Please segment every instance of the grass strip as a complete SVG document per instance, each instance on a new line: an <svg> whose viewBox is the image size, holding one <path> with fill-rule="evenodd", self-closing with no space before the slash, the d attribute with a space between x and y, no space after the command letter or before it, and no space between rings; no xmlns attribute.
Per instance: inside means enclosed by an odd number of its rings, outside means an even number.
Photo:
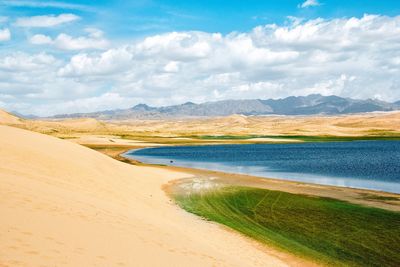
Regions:
<svg viewBox="0 0 400 267"><path fill-rule="evenodd" d="M181 194L175 196L177 203L186 210L210 220L223 224L259 241L305 258L313 259L330 266L400 266L400 213L375 208L371 208L334 199L308 196L276 191L246 187L229 186L199 193Z"/></svg>
<svg viewBox="0 0 400 267"><path fill-rule="evenodd" d="M400 140L400 135L391 135L375 135L353 136L316 136L294 135L206 135L196 136L192 137L205 140L246 140L256 138L283 139L292 140L300 140L306 142L326 142L349 141L355 141L388 140Z"/></svg>

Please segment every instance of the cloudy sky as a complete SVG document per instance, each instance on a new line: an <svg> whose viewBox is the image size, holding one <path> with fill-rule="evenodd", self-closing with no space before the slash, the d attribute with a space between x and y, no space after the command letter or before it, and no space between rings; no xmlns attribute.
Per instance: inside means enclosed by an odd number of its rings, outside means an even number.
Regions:
<svg viewBox="0 0 400 267"><path fill-rule="evenodd" d="M275 98L316 93L357 98L374 98L389 101L400 100L400 0L367 0L359 1L337 0L205 0L201 1L183 0L121 0L107 1L103 0L65 1L0 0L0 107L25 114L48 115L130 107L139 103L145 103L155 106L226 99Z"/></svg>

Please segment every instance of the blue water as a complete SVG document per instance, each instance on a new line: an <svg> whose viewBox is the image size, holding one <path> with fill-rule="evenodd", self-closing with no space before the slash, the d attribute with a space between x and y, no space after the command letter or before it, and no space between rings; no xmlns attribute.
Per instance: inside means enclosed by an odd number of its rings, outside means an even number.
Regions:
<svg viewBox="0 0 400 267"><path fill-rule="evenodd" d="M245 174L264 177L269 177L321 184L370 189L400 193L400 141L355 141L353 142L307 143L299 144L267 144L233 145L191 146L163 147L143 149L128 152L124 155L148 163L172 165Z"/></svg>

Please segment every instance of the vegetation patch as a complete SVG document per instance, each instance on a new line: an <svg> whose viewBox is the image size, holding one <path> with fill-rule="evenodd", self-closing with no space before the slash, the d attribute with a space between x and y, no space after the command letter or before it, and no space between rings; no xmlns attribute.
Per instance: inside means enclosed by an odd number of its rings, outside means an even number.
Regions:
<svg viewBox="0 0 400 267"><path fill-rule="evenodd" d="M207 140L243 140L255 138L262 138L267 136L259 135L202 135L200 136L192 136L195 138Z"/></svg>
<svg viewBox="0 0 400 267"><path fill-rule="evenodd" d="M229 186L213 190L204 191L200 193L182 194L175 195L175 199L180 206L190 212L216 222L221 223L261 242L306 258L311 258L319 262L332 266L400 266L400 213L374 208L367 207L329 198L313 197L276 191L246 187Z"/></svg>
<svg viewBox="0 0 400 267"><path fill-rule="evenodd" d="M317 136L295 135L202 135L200 136L192 136L195 138L207 140L244 140L256 138L282 139L286 139L289 141L294 139L299 140L306 142L327 142L350 141L375 140L400 140L400 135L377 135L355 136Z"/></svg>
<svg viewBox="0 0 400 267"><path fill-rule="evenodd" d="M370 200L387 201L400 201L400 197L384 196L369 194L362 194L362 198L365 199Z"/></svg>

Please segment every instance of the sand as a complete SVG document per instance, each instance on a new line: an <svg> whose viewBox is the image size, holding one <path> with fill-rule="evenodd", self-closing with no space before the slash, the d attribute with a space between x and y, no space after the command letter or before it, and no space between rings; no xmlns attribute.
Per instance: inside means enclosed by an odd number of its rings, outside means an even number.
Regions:
<svg viewBox="0 0 400 267"><path fill-rule="evenodd" d="M1 214L0 235L0 266L282 266L304 264L306 263L268 248L258 246L252 241L221 226L203 220L182 210L172 203L161 187L172 180L189 177L189 174L149 167L134 166L117 161L102 154L74 143L41 134L6 126L0 126L0 210Z"/></svg>
<svg viewBox="0 0 400 267"><path fill-rule="evenodd" d="M247 141L254 142L262 142L279 143L285 143L289 142L292 143L297 142L302 142L301 140L293 139L287 140L289 139L277 138L250 138L252 139L247 139Z"/></svg>
<svg viewBox="0 0 400 267"><path fill-rule="evenodd" d="M164 136L205 135L295 135L318 136L324 135L343 136L388 135L400 135L400 111L389 112L353 114L338 116L325 116L321 115L305 116L232 116L217 118L202 118L179 120L175 120L171 119L147 121L139 120L126 121L120 122L120 128L123 125L132 132L139 134L144 133L151 135Z"/></svg>
<svg viewBox="0 0 400 267"><path fill-rule="evenodd" d="M223 143L232 141L191 139L197 135L341 135L349 136L368 135L400 135L400 112L376 113L341 116L288 117L282 116L259 117L233 116L221 118L187 119L183 120L103 122L92 119L78 119L50 121L23 120L0 110L0 123L64 138L65 140L6 126L0 126L0 267L7 266L260 266L311 265L309 263L266 247L214 223L204 221L178 208L166 195L161 187L185 178L216 176L226 182L286 191L333 197L361 204L396 210L400 207L397 201L378 201L373 197L378 193L326 187L253 178L230 176L228 181L225 174L205 173L177 168L159 168L144 166L133 166L120 162L80 145L84 144L117 158L120 153L129 149L166 144L192 144ZM273 142L268 138L252 138L256 142Z"/></svg>
<svg viewBox="0 0 400 267"><path fill-rule="evenodd" d="M224 117L174 119L154 120L101 121L94 119L86 118L58 120L23 120L0 110L0 124L12 125L29 130L65 138L83 138L82 142L88 142L86 135L100 136L118 139L129 139L140 141L162 143L166 140L159 140L168 136L171 142L189 142L200 141L191 139L193 136L210 135L259 135L263 137L279 135L284 135L322 136L326 135L339 136L400 136L400 111L353 114L338 116L251 116L235 115ZM235 140L235 142L277 142L268 138L259 140ZM212 140L202 140L202 142L212 142Z"/></svg>
<svg viewBox="0 0 400 267"><path fill-rule="evenodd" d="M4 124L13 125L21 124L23 123L22 119L19 118L5 111L0 109L0 124Z"/></svg>
<svg viewBox="0 0 400 267"><path fill-rule="evenodd" d="M191 191L193 187L197 187L200 183L209 186L227 186L231 185L238 186L243 186L288 192L289 193L337 199L361 205L400 212L400 194L372 190L333 186L307 183L280 179L259 177L241 174L227 173L223 172L172 166L157 166L157 168L171 170L178 170L187 173L193 174L193 177L170 181L166 187L168 193L186 193Z"/></svg>
<svg viewBox="0 0 400 267"><path fill-rule="evenodd" d="M158 146L162 146L165 144L160 144L142 141L141 140L137 140L123 139L117 136L101 135L82 135L78 137L70 139L70 141L80 144L85 145L89 145L114 146L112 147L121 146L143 147L147 147L151 146L154 147Z"/></svg>

